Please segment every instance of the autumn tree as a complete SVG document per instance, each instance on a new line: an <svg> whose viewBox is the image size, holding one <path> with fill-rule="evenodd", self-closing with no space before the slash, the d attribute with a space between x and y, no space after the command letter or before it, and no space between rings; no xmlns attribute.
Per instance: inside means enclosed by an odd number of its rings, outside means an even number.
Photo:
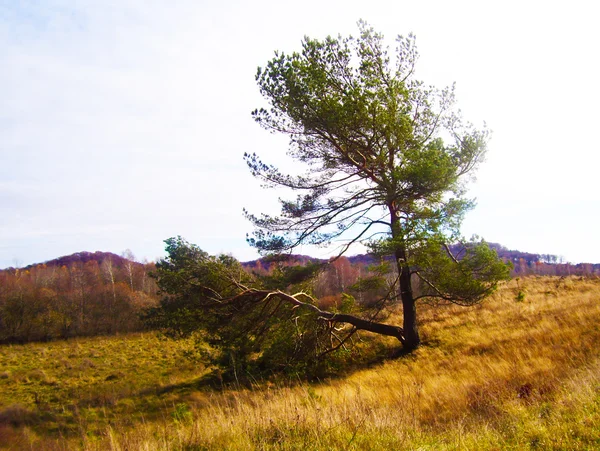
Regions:
<svg viewBox="0 0 600 451"><path fill-rule="evenodd" d="M460 255L451 252L448 244L460 241L459 228L464 215L474 204L464 197L465 185L485 155L488 133L464 122L455 106L454 87L437 90L414 78L418 56L414 36L398 37L394 53L385 46L383 36L363 22L359 22L359 36L302 40L302 51L289 54L279 52L255 75L259 88L269 106L253 111L254 120L267 130L290 137L289 156L307 171L303 173L288 174L264 162L255 154L246 154L245 159L254 176L270 187L290 189L299 193L295 199L281 201L281 212L278 216L246 214L256 229L248 241L262 253L285 253L305 244L325 246L337 241L339 256L358 243L369 245L374 252L392 257L397 273L394 296L388 296L387 302L401 302L403 315L400 340L408 351L420 345L417 316L417 300L430 297L467 306L479 302L495 289L497 282L508 277L508 269L483 241L465 242Z"/></svg>
<svg viewBox="0 0 600 451"><path fill-rule="evenodd" d="M139 311L156 304L156 285L146 274L153 269L154 264L141 264L124 260L111 254L97 255L82 253L60 258L65 264L60 266L54 263L34 265L23 269L0 270L0 342L22 342L90 335L109 334L140 330L142 326L139 317ZM73 257L93 257L87 260Z"/></svg>

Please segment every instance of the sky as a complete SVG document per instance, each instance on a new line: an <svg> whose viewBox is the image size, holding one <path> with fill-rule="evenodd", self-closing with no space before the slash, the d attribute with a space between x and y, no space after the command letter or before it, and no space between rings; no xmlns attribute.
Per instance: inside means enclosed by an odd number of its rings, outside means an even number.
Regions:
<svg viewBox="0 0 600 451"><path fill-rule="evenodd" d="M347 1L308 0L301 2L266 1L140 0L0 0L0 268L33 264L81 251L132 252L140 262L164 257L164 240L178 234L210 253L230 253L242 261L258 256L244 241L252 227L241 214L244 207L255 213L276 211L278 191L262 189L243 162L243 152L257 152L265 161L286 165L287 138L263 131L251 118L251 110L265 105L254 80L257 68L266 64L278 49L289 53L300 49L302 38L357 34L357 21L362 18L384 35L392 47L396 36L415 33L420 56L416 74L421 80L441 88L455 82L458 104L465 118L477 125L485 123L493 132L487 156L467 194L477 200L477 207L467 215L461 232L466 236L477 235L515 250L562 255L566 261L600 263L600 241L595 230L600 222L598 113L600 72L598 15L592 1ZM328 249L298 249L298 253L326 256Z"/></svg>

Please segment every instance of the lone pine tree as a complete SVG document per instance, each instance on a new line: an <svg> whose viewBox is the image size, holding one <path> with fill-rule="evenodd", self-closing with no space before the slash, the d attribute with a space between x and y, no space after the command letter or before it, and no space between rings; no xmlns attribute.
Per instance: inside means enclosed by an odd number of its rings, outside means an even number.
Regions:
<svg viewBox="0 0 600 451"><path fill-rule="evenodd" d="M261 160L255 153L244 156L253 174L268 186L288 188L299 193L294 200L281 200L281 213L277 216L246 214L256 228L247 241L261 252L278 258L302 244L325 245L337 242L339 256L358 243L367 244L383 263L349 290L373 290L358 303L346 294L335 308L324 308L312 294L310 282L323 266L319 262L302 267L281 265L267 275L249 273L231 256L211 256L179 237L166 240L168 256L157 263L155 277L164 296L159 307L147 311L146 321L177 336L198 333L211 348L205 353L232 378L255 371L282 370L318 374L329 357L332 362L356 332L361 330L397 338L407 352L420 345L416 302L425 298L471 306L493 292L499 281L508 277L509 269L485 243L474 239L458 247L460 220L473 203L464 197L466 178L474 171L485 152L488 133L464 124L454 106L454 89L437 90L413 79L417 54L414 37L398 38L394 55L383 45L383 37L361 22L359 38L328 38L323 41L304 39L301 53L279 54L257 73L258 87L270 106L253 112L254 119L266 129L290 136L289 155L307 170L300 174L287 174ZM403 325L386 324L390 308L402 304Z"/></svg>
<svg viewBox="0 0 600 451"><path fill-rule="evenodd" d="M359 25L359 37L327 37L324 41L304 38L301 51L288 54L280 52L263 68L259 68L256 77L259 88L269 107L253 111L254 120L267 130L288 135L290 139L289 156L307 168L304 174L288 174L263 162L257 154L244 154L253 175L271 187L284 187L300 193L294 200L281 200L281 214L277 216L246 214L256 229L247 241L263 253L285 253L303 244L322 245L338 242L340 256L356 243L367 244L375 252L392 257L397 271L394 296L388 296L387 302L402 302L403 322L399 338L407 351L420 345L417 316L417 301L422 298L436 298L465 305L477 303L492 292L499 281L508 277L508 268L483 241L473 240L465 244L460 255L453 255L448 244L460 241L459 227L465 213L474 203L465 198L465 183L485 155L488 132L464 123L455 105L454 87L437 90L415 79L415 67L418 57L414 36L397 37L395 53L385 46L383 36L361 21Z"/></svg>

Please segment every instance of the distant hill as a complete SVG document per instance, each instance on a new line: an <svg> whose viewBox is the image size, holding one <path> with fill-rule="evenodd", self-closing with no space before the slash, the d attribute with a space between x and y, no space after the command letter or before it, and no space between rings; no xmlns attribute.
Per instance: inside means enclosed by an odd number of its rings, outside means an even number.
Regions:
<svg viewBox="0 0 600 451"><path fill-rule="evenodd" d="M575 265L564 262L562 258L557 255L532 253L509 249L499 243L488 243L498 254L501 259L512 262L515 267L515 274L522 273L540 273L540 269L544 269L541 273L547 274L554 273L561 276L563 272L570 274L600 274L600 264L580 263ZM108 260L116 267L121 268L131 264L142 265L141 263L134 262L122 256L109 252L98 251L94 252L81 251L70 255L60 257L41 263L32 264L22 269L28 270L41 264L48 266L69 267L75 263L85 264L91 261L95 261L100 265L103 261ZM325 262L329 259L322 259L300 254L292 254L276 257L265 257L250 261L242 262L243 267L252 270L269 271L274 263L284 264L285 266L304 265L310 262ZM352 265L368 266L377 263L377 259L369 254L359 254L346 257ZM460 256L461 245L457 244L449 246L452 252ZM550 266L553 270L549 270L546 265ZM14 268L8 268L5 270L14 270Z"/></svg>
<svg viewBox="0 0 600 451"><path fill-rule="evenodd" d="M285 262L285 264L305 264L309 262L325 262L329 259L319 259L305 255L293 254L282 256L276 258L270 257L265 257L250 261L242 262L243 266L251 269L258 266L267 269L275 262ZM528 263L534 263L542 260L542 255L513 250L509 250L505 247L496 243L488 243L488 245L496 251L500 258L514 262L522 258ZM359 254L347 257L351 264L359 264L367 266L377 263L377 258L370 254ZM451 251L456 255L460 255L461 248L460 244L450 245Z"/></svg>
<svg viewBox="0 0 600 451"><path fill-rule="evenodd" d="M23 268L0 270L0 343L18 343L84 336L109 335L143 330L145 326L140 319L140 314L145 308L156 305L159 301L158 288L150 275L154 269L154 263L142 264L108 252L79 252Z"/></svg>
<svg viewBox="0 0 600 451"><path fill-rule="evenodd" d="M118 267L122 267L127 263L131 263L131 261L125 258L110 252L100 252L102 251L90 252L82 251L69 255L56 258L42 263L48 266L65 266L70 267L72 264L77 263L85 264L91 261L96 261L99 265L105 260L110 260L112 264ZM39 264L31 264L23 269L29 269L38 265Z"/></svg>
<svg viewBox="0 0 600 451"><path fill-rule="evenodd" d="M499 243L487 243L491 248L495 250L500 258L514 265L513 276L533 274L562 276L567 275L600 275L600 263L596 264L586 263L571 264L563 261L562 257L551 254L540 254L508 249ZM275 259L267 257L241 263L246 269L264 271L268 272L272 264L276 261L284 261L286 265L306 264L308 262L326 262L328 259L318 259L310 256L293 254ZM346 257L351 265L366 267L378 263L377 258L369 254L360 254ZM462 245L455 244L448 247L460 260Z"/></svg>

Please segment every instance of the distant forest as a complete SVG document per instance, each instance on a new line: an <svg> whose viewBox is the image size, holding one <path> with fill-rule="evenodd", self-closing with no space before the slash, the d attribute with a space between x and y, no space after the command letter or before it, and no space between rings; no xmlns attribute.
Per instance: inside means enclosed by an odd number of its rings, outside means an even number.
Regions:
<svg viewBox="0 0 600 451"><path fill-rule="evenodd" d="M129 252L122 256L104 252L81 252L21 268L0 269L0 343L40 341L81 336L109 335L139 331L145 327L139 316L147 308L158 304L160 297L152 273L155 268L154 263L138 263ZM360 290L361 281L368 280L374 268L382 263L382 259L365 254L341 258L329 262L302 255L290 255L283 258L265 258L243 263L247 271L260 275L270 274L277 268L317 262L323 263L323 269L314 282L313 292L323 308L342 302L342 293L351 293L358 302L370 302L369 296L375 296L372 292L367 295ZM513 276L543 275L560 276L600 276L600 264L576 264L564 263L557 256L548 254L535 254L507 249L499 244L489 243L503 260L513 263ZM460 257L460 245L454 245L451 252Z"/></svg>

